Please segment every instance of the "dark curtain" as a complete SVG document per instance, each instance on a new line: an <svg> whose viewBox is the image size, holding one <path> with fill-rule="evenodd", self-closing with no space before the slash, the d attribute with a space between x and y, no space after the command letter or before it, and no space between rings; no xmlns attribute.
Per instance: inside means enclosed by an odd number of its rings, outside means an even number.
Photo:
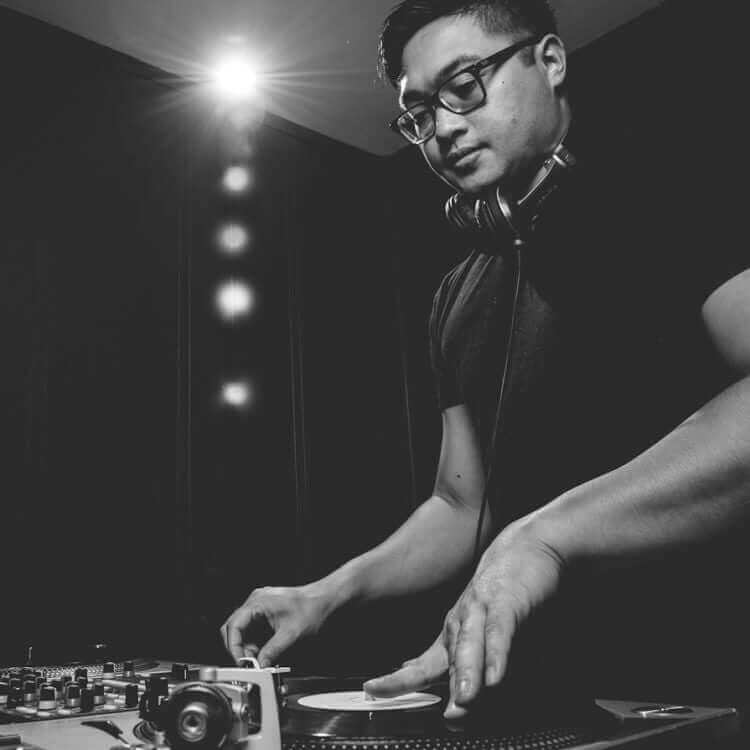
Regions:
<svg viewBox="0 0 750 750"><path fill-rule="evenodd" d="M3 365L1 377L3 509L1 525L7 571L1 595L4 663L19 663L33 644L37 663L77 657L92 642L108 642L124 652L223 661L217 627L255 586L305 582L369 547L401 522L415 504L392 260L385 240L378 160L268 114L254 138L248 163L255 187L244 196L231 198L218 187L230 159L223 122L212 103L183 81L12 11L0 11L0 57L4 98L0 183L3 211L0 239ZM227 279L245 280L255 290L256 306L248 318L228 324L217 316L214 300L217 285ZM244 222L254 235L249 252L232 258L217 253L216 231L228 218ZM254 381L256 401L245 411L223 408L217 399L223 381L246 374ZM320 669L336 670L336 654L348 658L340 642L331 662L317 645L299 659ZM348 656L364 653L351 638Z"/></svg>
<svg viewBox="0 0 750 750"><path fill-rule="evenodd" d="M16 662L19 646L32 645L49 653L126 634L137 643L153 625L143 615L171 605L175 589L159 583L174 576L178 457L176 423L182 400L180 364L183 341L180 285L185 251L185 125L176 111L166 115L158 109L168 89L72 37L3 10L0 22L0 57L4 98L0 178L2 213L0 293L3 326L2 409L3 540L13 571L3 581L4 646Z"/></svg>

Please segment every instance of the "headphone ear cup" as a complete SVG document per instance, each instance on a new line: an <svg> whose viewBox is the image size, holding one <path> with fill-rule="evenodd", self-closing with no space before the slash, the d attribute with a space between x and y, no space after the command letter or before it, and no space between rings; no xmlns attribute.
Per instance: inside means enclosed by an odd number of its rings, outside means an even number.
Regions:
<svg viewBox="0 0 750 750"><path fill-rule="evenodd" d="M514 202L504 197L496 187L484 200L478 202L477 213L477 222L483 230L489 232L494 236L500 239L508 238L513 239L519 236L521 229L519 218L520 210Z"/></svg>
<svg viewBox="0 0 750 750"><path fill-rule="evenodd" d="M482 199L470 198L460 193L453 194L445 204L445 213L448 220L453 227L461 231L469 230L471 236L487 243L502 242L508 239L513 241L522 237L532 226L546 201L569 177L575 170L577 159L560 143L538 172L527 194L516 202L505 198L496 187Z"/></svg>
<svg viewBox="0 0 750 750"><path fill-rule="evenodd" d="M451 196L445 203L445 214L450 225L461 233L486 243L493 243L498 240L513 239L519 234L517 216L520 212L518 206L504 198L497 189L485 199L477 199L458 193Z"/></svg>
<svg viewBox="0 0 750 750"><path fill-rule="evenodd" d="M445 206L445 215L452 227L460 231L473 230L477 230L474 201L459 193L456 193L447 200Z"/></svg>

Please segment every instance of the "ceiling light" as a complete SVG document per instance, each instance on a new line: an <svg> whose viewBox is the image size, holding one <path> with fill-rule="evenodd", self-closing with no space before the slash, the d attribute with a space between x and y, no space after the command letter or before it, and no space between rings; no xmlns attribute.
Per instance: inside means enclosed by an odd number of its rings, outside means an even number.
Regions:
<svg viewBox="0 0 750 750"><path fill-rule="evenodd" d="M231 281L223 283L217 290L216 299L217 308L221 316L226 320L231 321L238 317L246 315L251 311L254 301L254 296L252 291L246 283L239 281Z"/></svg>
<svg viewBox="0 0 750 750"><path fill-rule="evenodd" d="M225 58L217 64L214 70L213 78L217 91L224 98L235 101L253 98L257 94L259 79L258 71L248 58L239 55Z"/></svg>

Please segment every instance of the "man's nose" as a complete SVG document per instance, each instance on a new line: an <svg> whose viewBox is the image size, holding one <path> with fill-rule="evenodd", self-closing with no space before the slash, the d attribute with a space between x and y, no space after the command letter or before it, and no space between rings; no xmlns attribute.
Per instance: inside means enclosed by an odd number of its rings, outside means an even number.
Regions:
<svg viewBox="0 0 750 750"><path fill-rule="evenodd" d="M440 106L435 109L435 135L440 140L451 140L458 133L466 130L467 124L465 115L457 114L444 107Z"/></svg>

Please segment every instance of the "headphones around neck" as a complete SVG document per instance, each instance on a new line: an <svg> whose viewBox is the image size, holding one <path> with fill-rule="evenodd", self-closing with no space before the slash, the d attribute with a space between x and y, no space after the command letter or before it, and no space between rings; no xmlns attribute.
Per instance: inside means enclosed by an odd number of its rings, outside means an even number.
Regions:
<svg viewBox="0 0 750 750"><path fill-rule="evenodd" d="M469 232L480 238L492 240L493 244L507 240L511 242L524 239L540 212L545 201L567 178L577 163L575 157L560 142L535 176L527 193L518 202L501 195L499 188L495 188L478 198L459 193L452 195L445 204L445 213L450 225L462 232Z"/></svg>

